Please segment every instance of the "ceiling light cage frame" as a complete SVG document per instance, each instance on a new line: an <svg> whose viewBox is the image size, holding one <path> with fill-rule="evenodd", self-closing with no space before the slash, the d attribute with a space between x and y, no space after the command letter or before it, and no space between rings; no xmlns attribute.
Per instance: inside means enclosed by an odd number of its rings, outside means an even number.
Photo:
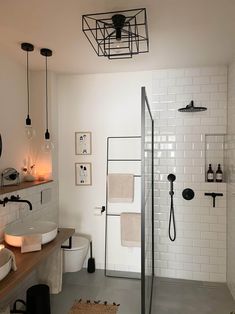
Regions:
<svg viewBox="0 0 235 314"><path fill-rule="evenodd" d="M87 14L82 16L82 29L84 33L97 55L98 56L104 56L110 59L124 59L131 58L135 55L149 52L149 41L147 21L147 14L145 8L141 8L139 9L123 10L103 13Z"/></svg>

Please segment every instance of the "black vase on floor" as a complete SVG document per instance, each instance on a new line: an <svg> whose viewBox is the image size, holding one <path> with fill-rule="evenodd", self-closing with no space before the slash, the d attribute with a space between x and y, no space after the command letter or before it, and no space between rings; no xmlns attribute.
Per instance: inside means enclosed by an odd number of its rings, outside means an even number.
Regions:
<svg viewBox="0 0 235 314"><path fill-rule="evenodd" d="M49 288L47 285L43 284L39 284L31 287L27 290L26 297L26 303L22 300L16 300L14 304L13 309L10 313L15 313L36 314L51 314L50 305L50 293ZM26 310L18 309L19 304L24 306Z"/></svg>
<svg viewBox="0 0 235 314"><path fill-rule="evenodd" d="M51 314L50 305L50 293L49 288L47 285L43 284L39 284L29 288L27 291L27 298L26 296L27 304L27 314Z"/></svg>

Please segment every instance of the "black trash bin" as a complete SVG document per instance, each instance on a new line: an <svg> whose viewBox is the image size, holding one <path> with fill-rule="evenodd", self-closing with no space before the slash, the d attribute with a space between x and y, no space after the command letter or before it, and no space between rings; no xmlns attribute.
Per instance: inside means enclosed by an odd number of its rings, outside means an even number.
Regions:
<svg viewBox="0 0 235 314"><path fill-rule="evenodd" d="M15 313L36 314L51 314L50 305L50 293L49 288L47 285L43 284L39 284L31 287L27 290L26 297L26 303L22 300L16 300L14 304L13 311L12 309L11 313ZM17 304L21 304L25 306L27 310L21 310L17 309Z"/></svg>
<svg viewBox="0 0 235 314"><path fill-rule="evenodd" d="M26 301L27 305L27 314L51 314L50 307L50 293L49 288L47 285L43 284L39 284L29 288L27 291Z"/></svg>

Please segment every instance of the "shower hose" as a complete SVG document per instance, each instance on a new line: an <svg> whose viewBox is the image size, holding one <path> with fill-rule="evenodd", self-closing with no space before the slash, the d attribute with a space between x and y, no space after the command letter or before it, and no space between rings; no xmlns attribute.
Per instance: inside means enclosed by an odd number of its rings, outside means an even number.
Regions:
<svg viewBox="0 0 235 314"><path fill-rule="evenodd" d="M172 189L169 193L171 198L170 213L169 220L169 224L168 231L169 237L171 241L175 241L176 237L176 228L175 219L174 210L173 197L174 193ZM173 223L173 237L171 234L171 226Z"/></svg>

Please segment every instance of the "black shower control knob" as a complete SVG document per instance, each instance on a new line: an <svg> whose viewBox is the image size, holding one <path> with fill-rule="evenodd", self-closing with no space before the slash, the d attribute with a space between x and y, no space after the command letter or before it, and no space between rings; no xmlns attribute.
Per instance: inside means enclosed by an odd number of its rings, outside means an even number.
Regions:
<svg viewBox="0 0 235 314"><path fill-rule="evenodd" d="M185 200L191 200L193 199L195 194L193 190L189 188L187 188L183 190L182 195Z"/></svg>

